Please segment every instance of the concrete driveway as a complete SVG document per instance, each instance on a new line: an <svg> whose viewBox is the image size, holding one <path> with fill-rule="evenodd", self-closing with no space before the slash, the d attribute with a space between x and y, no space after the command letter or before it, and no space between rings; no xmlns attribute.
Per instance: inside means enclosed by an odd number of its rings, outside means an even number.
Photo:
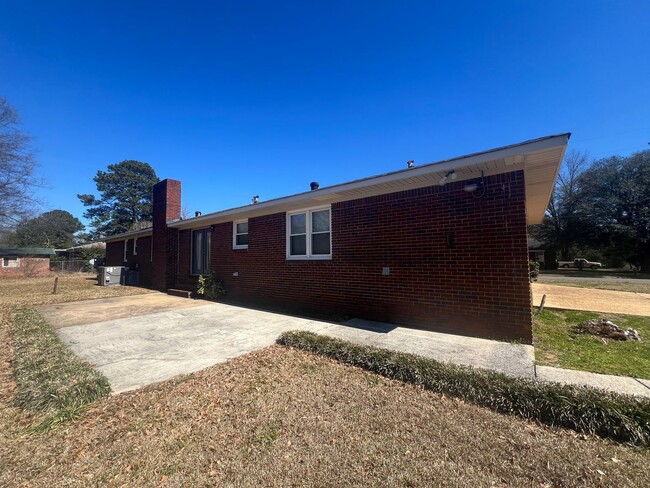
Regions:
<svg viewBox="0 0 650 488"><path fill-rule="evenodd" d="M78 302L41 307L40 312L51 323L62 340L79 356L87 360L107 376L115 394L171 378L177 375L190 373L273 344L282 332L290 330L308 330L359 343L428 356L442 361L494 369L516 376L534 377L533 346L492 341L410 329L355 319L343 325L216 303L208 304L198 301L153 294Z"/></svg>

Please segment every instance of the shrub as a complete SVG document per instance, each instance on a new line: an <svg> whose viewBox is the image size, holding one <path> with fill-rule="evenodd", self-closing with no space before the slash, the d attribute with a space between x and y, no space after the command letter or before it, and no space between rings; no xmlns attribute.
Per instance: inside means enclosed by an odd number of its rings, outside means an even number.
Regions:
<svg viewBox="0 0 650 488"><path fill-rule="evenodd" d="M215 300L226 294L226 291L221 280L220 280L213 274L207 276L199 275L198 281L197 294L200 295L209 300Z"/></svg>
<svg viewBox="0 0 650 488"><path fill-rule="evenodd" d="M389 378L419 385L429 390L453 396L499 412L509 414L555 426L568 428L578 431L650 448L650 400L614 394L590 388L561 385L556 383L542 383L527 379L511 377L496 372L446 364L424 357L355 344L303 331L294 331L282 334L278 340L279 344L290 346L326 356L348 364L360 367Z"/></svg>
<svg viewBox="0 0 650 488"><path fill-rule="evenodd" d="M540 263L536 261L531 261L529 262L530 272L530 281L532 282L536 282L538 278L539 274L540 267Z"/></svg>

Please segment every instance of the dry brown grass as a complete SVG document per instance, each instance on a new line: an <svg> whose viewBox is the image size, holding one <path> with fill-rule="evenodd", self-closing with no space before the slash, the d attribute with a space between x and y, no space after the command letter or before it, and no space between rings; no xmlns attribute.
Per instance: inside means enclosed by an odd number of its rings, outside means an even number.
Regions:
<svg viewBox="0 0 650 488"><path fill-rule="evenodd" d="M137 391L101 400L78 420L39 436L22 435L31 419L11 406L10 348L0 347L0 486L356 486L650 486L650 452L509 417L294 349L275 346L230 362ZM0 343L7 344L7 322L0 327Z"/></svg>
<svg viewBox="0 0 650 488"><path fill-rule="evenodd" d="M96 275L88 273L80 273L76 274L65 274L59 275L59 281L56 295L52 293L56 275L52 273L51 277L43 278L0 279L0 309L4 306L37 305L83 300L150 293L149 289L126 286L97 286Z"/></svg>
<svg viewBox="0 0 650 488"><path fill-rule="evenodd" d="M196 374L102 401L75 424L39 437L13 436L0 454L6 465L0 475L0 485L18 485L29 482L34 486L100 485L119 486L212 486L648 486L650 454L572 432L542 427L393 381L301 351L275 346Z"/></svg>

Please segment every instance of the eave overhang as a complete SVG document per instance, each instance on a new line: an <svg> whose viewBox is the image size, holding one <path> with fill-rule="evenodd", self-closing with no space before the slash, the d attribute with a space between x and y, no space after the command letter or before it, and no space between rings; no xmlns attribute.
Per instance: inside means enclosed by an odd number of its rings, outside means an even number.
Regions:
<svg viewBox="0 0 650 488"><path fill-rule="evenodd" d="M571 133L564 133L442 161L420 165L407 169L345 183L249 205L216 212L188 219L168 223L169 227L181 229L199 228L234 220L240 220L274 213L285 212L316 206L430 186L437 185L446 173L453 170L456 175L456 181L472 180L483 175L488 176L520 170L524 170L525 180L527 224L537 224L543 220ZM133 234L129 233L118 236L122 239Z"/></svg>

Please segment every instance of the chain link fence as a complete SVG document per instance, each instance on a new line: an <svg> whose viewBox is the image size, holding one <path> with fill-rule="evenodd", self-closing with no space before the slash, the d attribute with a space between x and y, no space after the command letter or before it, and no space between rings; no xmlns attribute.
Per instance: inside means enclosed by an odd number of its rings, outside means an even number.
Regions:
<svg viewBox="0 0 650 488"><path fill-rule="evenodd" d="M50 271L60 273L96 272L96 270L94 265L90 263L88 259L66 259L62 260L51 260L50 265Z"/></svg>

